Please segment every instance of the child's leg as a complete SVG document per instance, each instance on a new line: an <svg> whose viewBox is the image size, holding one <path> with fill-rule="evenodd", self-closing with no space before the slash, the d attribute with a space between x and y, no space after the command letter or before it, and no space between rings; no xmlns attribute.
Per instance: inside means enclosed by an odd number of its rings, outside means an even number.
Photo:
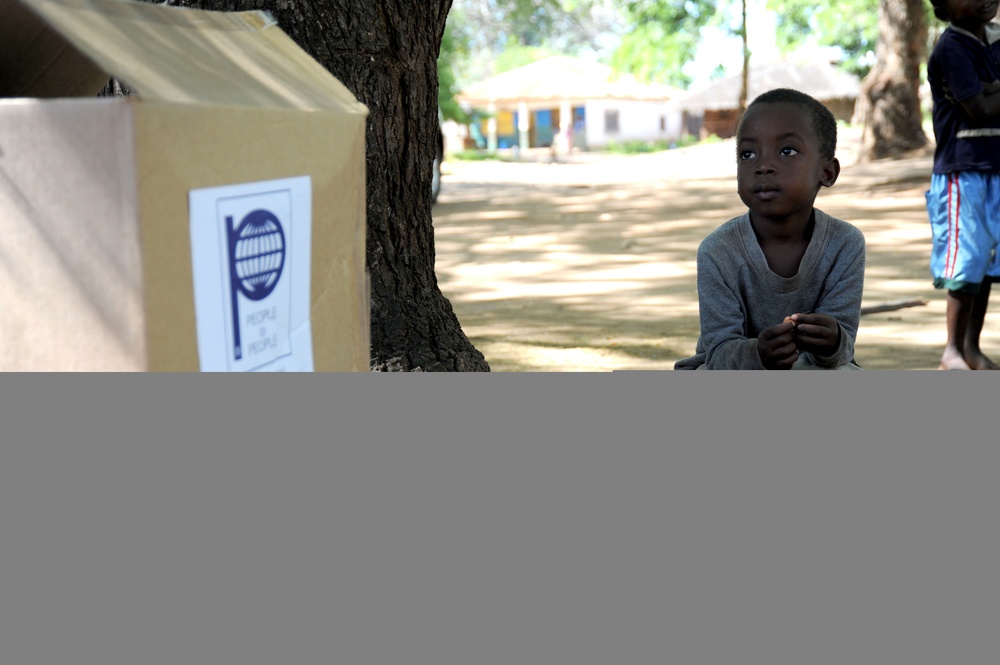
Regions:
<svg viewBox="0 0 1000 665"><path fill-rule="evenodd" d="M993 189L1000 191L991 181L991 173L960 172L947 175L934 174L927 200L932 232L931 268L935 287L947 289L946 312L947 340L940 364L940 369L991 369L995 364L980 351L979 342L990 291L989 270L997 267L993 249L997 243L990 205L993 201Z"/></svg>
<svg viewBox="0 0 1000 665"><path fill-rule="evenodd" d="M992 283L1000 280L1000 247L998 243L1000 239L1000 173L992 173L986 177L985 209L986 213L985 220L993 246L991 261L974 303L966 335L964 350L964 359L974 369L986 369L995 370L1000 369L1000 365L994 362L980 350L980 336L985 320Z"/></svg>
<svg viewBox="0 0 1000 665"><path fill-rule="evenodd" d="M980 348L980 337L984 324L991 288L992 279L988 277L982 283L979 291L973 300L969 318L964 338L963 357L968 366L975 370L993 370L1000 369L1000 367L982 352Z"/></svg>
<svg viewBox="0 0 1000 665"><path fill-rule="evenodd" d="M946 309L947 341L938 369L955 369L966 370L971 369L964 356L964 342L966 338L974 302L978 295L964 292L949 290L947 294Z"/></svg>

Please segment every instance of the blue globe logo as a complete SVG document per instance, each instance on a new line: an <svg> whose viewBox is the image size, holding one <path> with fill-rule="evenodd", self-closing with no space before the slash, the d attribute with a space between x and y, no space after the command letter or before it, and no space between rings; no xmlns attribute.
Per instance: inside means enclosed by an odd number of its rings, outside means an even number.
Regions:
<svg viewBox="0 0 1000 665"><path fill-rule="evenodd" d="M275 215L267 210L255 210L244 218L234 233L233 255L232 259L239 290L248 298L255 301L263 299L273 291L282 273L285 256L285 238L283 228Z"/></svg>
<svg viewBox="0 0 1000 665"><path fill-rule="evenodd" d="M234 357L238 360L242 358L238 293L242 292L250 300L259 301L271 294L280 279L285 261L286 245L283 227L277 217L268 210L259 209L248 213L234 230L232 216L226 216L228 236L231 291L231 302L234 338Z"/></svg>

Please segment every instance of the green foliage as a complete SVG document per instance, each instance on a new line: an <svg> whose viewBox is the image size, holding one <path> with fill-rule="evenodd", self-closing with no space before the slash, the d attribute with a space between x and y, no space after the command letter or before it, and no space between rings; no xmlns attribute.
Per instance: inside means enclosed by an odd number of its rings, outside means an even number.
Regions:
<svg viewBox="0 0 1000 665"><path fill-rule="evenodd" d="M781 50L787 51L813 40L819 45L839 47L844 53L844 68L862 78L866 76L874 63L874 56L879 35L878 24L879 0L842 0L835 4L816 3L805 0L766 0L767 6L778 15L777 36ZM934 17L931 2L924 2L925 23L928 27L928 46L932 45L944 25Z"/></svg>
<svg viewBox="0 0 1000 665"><path fill-rule="evenodd" d="M676 141L626 141L621 143L610 141L603 151L610 153L631 155L636 154L645 154L686 147L699 144L708 144L722 141L717 135L712 134L702 140L695 136L686 134Z"/></svg>
<svg viewBox="0 0 1000 665"><path fill-rule="evenodd" d="M677 31L664 24L657 22L648 22L640 25L623 37L619 47L612 56L610 64L616 71L626 71L632 73L639 81L658 82L686 88L690 83L690 77L684 74L682 70L685 64L693 58L697 49L698 37L697 32Z"/></svg>
<svg viewBox="0 0 1000 665"><path fill-rule="evenodd" d="M777 36L780 48L784 51L789 51L808 42L813 37L818 45L839 47L845 55L844 68L862 78L867 74L871 67L878 37L878 14L879 0L842 0L834 4L813 2L809 0L767 0L767 7L777 14Z"/></svg>
<svg viewBox="0 0 1000 665"><path fill-rule="evenodd" d="M466 85L476 79L525 65L553 53L549 50L537 45L543 38L545 31L552 30L560 14L560 0L456 0L448 16L438 59L439 103L443 118L465 123L471 120L455 100L455 95ZM491 66L489 72L471 72L477 54L485 57Z"/></svg>
<svg viewBox="0 0 1000 665"><path fill-rule="evenodd" d="M731 7L724 2L717 11L715 0L502 0L455 0L450 12L439 63L441 86L441 106L446 117L460 118L458 106L451 102L456 91L477 80L533 62L552 54L580 55L586 53L607 52L608 58L601 58L618 71L632 73L641 81L688 87L691 79L682 70L696 56L701 28L713 22L732 21ZM802 0L776 0L780 2L798 2ZM736 33L742 28L729 28Z"/></svg>
<svg viewBox="0 0 1000 665"><path fill-rule="evenodd" d="M452 120L462 123L468 122L468 116L454 99L459 90L456 80L456 72L459 60L468 56L468 50L465 42L460 38L461 30L449 22L445 29L437 65L439 83L438 98L438 103L443 119Z"/></svg>
<svg viewBox="0 0 1000 665"><path fill-rule="evenodd" d="M538 47L545 43L547 37L553 33L564 10L559 0L508 0L504 2L489 1L485 4L491 5L494 10L494 16L504 25L508 44L512 42L531 47Z"/></svg>
<svg viewBox="0 0 1000 665"><path fill-rule="evenodd" d="M618 70L632 72L641 80L664 83L685 87L690 83L690 78L681 71L685 64L694 58L700 37L699 30L712 19L716 12L716 3L708 0L631 0L625 4L625 10L632 22L631 29L624 36L610 63Z"/></svg>
<svg viewBox="0 0 1000 665"><path fill-rule="evenodd" d="M554 54L578 55L597 52L614 35L620 33L623 22L616 0L454 0L448 18L438 62L439 80L439 102L444 117L462 122L468 119L454 100L455 94L469 84Z"/></svg>
<svg viewBox="0 0 1000 665"><path fill-rule="evenodd" d="M512 44L530 47L544 47L570 54L592 46L596 36L611 29L618 12L614 0L455 0L448 20L459 14L470 28L470 43L474 50L500 53Z"/></svg>
<svg viewBox="0 0 1000 665"><path fill-rule="evenodd" d="M641 24L649 21L658 22L666 26L673 26L678 29L685 28L699 28L707 23L716 13L716 2L707 0L629 0L625 5L628 14Z"/></svg>
<svg viewBox="0 0 1000 665"><path fill-rule="evenodd" d="M531 46L523 46L516 43L512 43L496 56L493 62L495 74L506 72L556 54L558 53L546 48Z"/></svg>
<svg viewBox="0 0 1000 665"><path fill-rule="evenodd" d="M666 150L672 147L670 143L665 141L643 141L633 140L619 143L614 141L610 141L605 148L605 152L616 154L642 154L658 152Z"/></svg>
<svg viewBox="0 0 1000 665"><path fill-rule="evenodd" d="M464 150L449 154L449 159L464 161L513 161L511 157L499 153L482 150Z"/></svg>

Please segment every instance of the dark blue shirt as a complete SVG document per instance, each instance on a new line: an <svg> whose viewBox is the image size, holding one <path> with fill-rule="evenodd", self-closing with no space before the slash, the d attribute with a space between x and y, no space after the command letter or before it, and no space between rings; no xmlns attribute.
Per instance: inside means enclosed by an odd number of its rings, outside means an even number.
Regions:
<svg viewBox="0 0 1000 665"><path fill-rule="evenodd" d="M953 98L959 102L971 98L984 91L983 82L1000 80L1000 25L986 24L988 45L967 31L951 26L942 33L929 58L927 72L933 100L933 125L937 144L933 169L934 173L947 174L959 171L1000 171L1000 116L974 121L959 104L948 101L944 93L945 85L950 90Z"/></svg>

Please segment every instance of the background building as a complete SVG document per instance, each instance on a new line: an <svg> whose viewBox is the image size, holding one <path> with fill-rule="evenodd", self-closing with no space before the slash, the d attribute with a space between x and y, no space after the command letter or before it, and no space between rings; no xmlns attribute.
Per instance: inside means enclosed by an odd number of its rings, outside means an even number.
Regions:
<svg viewBox="0 0 1000 665"><path fill-rule="evenodd" d="M551 147L558 150L603 148L612 143L635 141L676 141L682 136L682 111L669 103L686 93L666 85L638 83L632 76L617 76L610 67L567 56L554 56L498 75L467 87L455 97L472 114L481 113L478 130L489 149Z"/></svg>
<svg viewBox="0 0 1000 665"><path fill-rule="evenodd" d="M766 91L776 88L792 88L813 96L827 106L838 120L850 123L860 91L860 82L857 77L823 60L802 61L783 60L757 65L751 61L748 86L747 103ZM683 113L684 132L695 136L716 135L722 138L734 137L739 116L738 106L741 83L741 73L721 80L701 90L676 99L671 106Z"/></svg>

